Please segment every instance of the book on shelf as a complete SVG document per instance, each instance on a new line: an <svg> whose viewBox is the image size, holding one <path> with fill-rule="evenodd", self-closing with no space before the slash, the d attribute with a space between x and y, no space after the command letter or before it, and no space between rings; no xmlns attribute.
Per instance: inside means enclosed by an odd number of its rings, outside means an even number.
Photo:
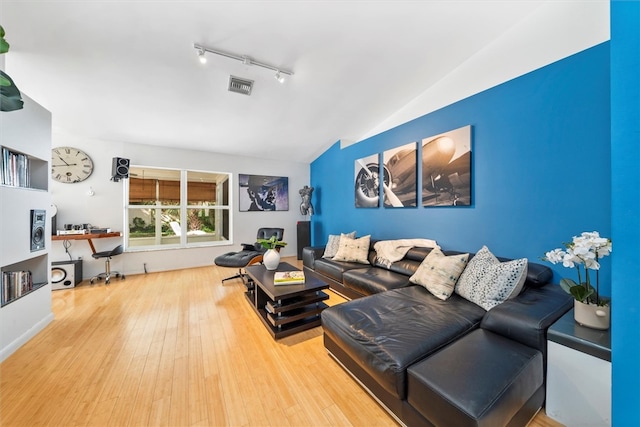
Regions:
<svg viewBox="0 0 640 427"><path fill-rule="evenodd" d="M296 270L292 271L274 272L274 285L284 285L301 284L305 283L305 277L303 271Z"/></svg>
<svg viewBox="0 0 640 427"><path fill-rule="evenodd" d="M2 146L1 153L2 158L0 162L0 183L4 185L22 187L30 187L29 157L27 155L17 152L12 151Z"/></svg>
<svg viewBox="0 0 640 427"><path fill-rule="evenodd" d="M2 274L2 283L0 303L4 304L20 297L33 289L33 283L31 271L4 271Z"/></svg>

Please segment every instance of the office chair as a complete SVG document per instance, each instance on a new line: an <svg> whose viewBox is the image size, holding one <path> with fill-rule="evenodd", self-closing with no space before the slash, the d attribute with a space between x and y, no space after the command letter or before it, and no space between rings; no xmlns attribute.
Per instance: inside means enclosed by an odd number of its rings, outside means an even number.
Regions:
<svg viewBox="0 0 640 427"><path fill-rule="evenodd" d="M95 280L101 280L103 277L105 280L105 284L109 284L112 276L116 277L120 277L121 281L125 279L125 275L118 272L111 271L110 265L110 261L113 256L119 255L123 253L123 245L119 245L113 249L108 251L97 252L91 255L95 259L105 258L105 272L99 274L95 276L90 279L90 283L93 284Z"/></svg>
<svg viewBox="0 0 640 427"><path fill-rule="evenodd" d="M249 244L243 243L240 251L226 253L218 256L214 260L214 265L225 267L234 267L239 269L236 275L223 279L222 283L229 280L240 278L247 287L251 289L251 283L243 269L249 265L261 263L263 256L267 249L263 248L261 244L257 242L253 244ZM256 239L268 239L275 235L280 242L283 238L284 228L258 228Z"/></svg>

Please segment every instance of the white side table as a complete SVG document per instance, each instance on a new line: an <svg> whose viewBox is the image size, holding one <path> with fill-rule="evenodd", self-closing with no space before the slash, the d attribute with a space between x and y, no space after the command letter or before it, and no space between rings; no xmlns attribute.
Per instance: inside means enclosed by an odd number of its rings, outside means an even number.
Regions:
<svg viewBox="0 0 640 427"><path fill-rule="evenodd" d="M546 415L568 427L611 426L611 357L610 330L601 331L581 326L575 322L572 309L549 328L547 336L547 372Z"/></svg>

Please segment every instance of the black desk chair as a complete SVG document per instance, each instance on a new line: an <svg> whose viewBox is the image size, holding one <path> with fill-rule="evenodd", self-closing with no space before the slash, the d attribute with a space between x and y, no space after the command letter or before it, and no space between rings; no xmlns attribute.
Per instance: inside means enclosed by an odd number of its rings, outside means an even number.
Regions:
<svg viewBox="0 0 640 427"><path fill-rule="evenodd" d="M108 251L97 252L91 255L95 259L105 258L105 272L99 274L95 276L90 279L90 283L93 284L97 280L105 279L105 283L109 285L111 277L120 277L122 281L125 279L125 275L118 272L111 271L110 265L110 261L113 256L119 255L123 253L123 245L119 245L112 250Z"/></svg>
<svg viewBox="0 0 640 427"><path fill-rule="evenodd" d="M225 267L231 267L240 269L236 275L223 279L222 282L233 279L240 278L247 287L251 287L246 274L243 270L246 267L253 264L261 263L263 256L267 249L257 242L253 244L242 244L242 250L223 254L218 256L214 260L215 265ZM256 239L268 239L275 235L279 242L283 239L284 228L259 228Z"/></svg>

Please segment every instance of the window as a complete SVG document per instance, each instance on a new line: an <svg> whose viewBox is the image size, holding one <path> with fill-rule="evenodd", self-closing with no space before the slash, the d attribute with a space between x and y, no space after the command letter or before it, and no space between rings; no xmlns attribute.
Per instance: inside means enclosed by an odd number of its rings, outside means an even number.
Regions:
<svg viewBox="0 0 640 427"><path fill-rule="evenodd" d="M164 247L188 247L220 244L229 240L230 220L229 185L231 174L222 173L143 167L130 167L126 198L128 199L126 211L126 221L128 225L127 242L128 249L146 249Z"/></svg>

